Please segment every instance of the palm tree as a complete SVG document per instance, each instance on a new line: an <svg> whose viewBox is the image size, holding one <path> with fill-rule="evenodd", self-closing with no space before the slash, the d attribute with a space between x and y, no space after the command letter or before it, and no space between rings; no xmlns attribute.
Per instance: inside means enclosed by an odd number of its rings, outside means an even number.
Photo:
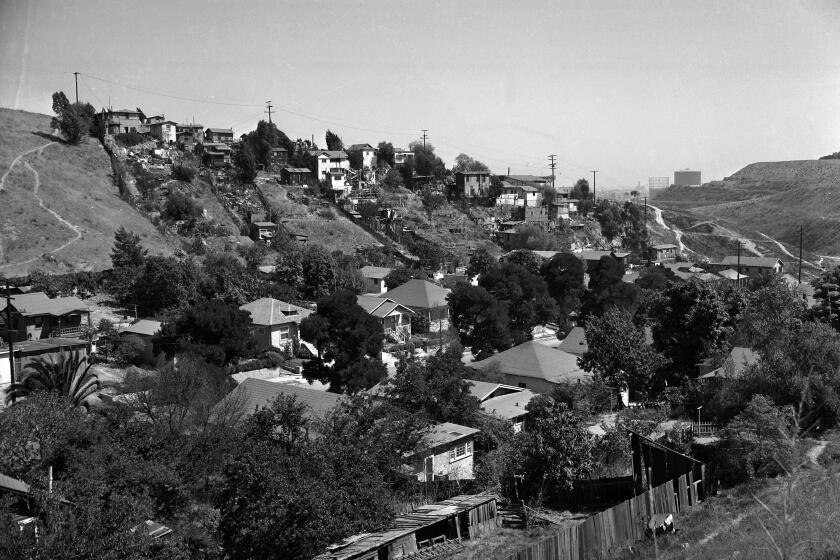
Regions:
<svg viewBox="0 0 840 560"><path fill-rule="evenodd" d="M88 363L86 367L81 368L88 359L77 350L67 356L63 350L57 359L37 357L23 369L21 380L10 385L6 392L6 404L39 391L55 391L69 398L74 406L81 406L88 397L99 391L100 387L98 376L90 371L92 364Z"/></svg>

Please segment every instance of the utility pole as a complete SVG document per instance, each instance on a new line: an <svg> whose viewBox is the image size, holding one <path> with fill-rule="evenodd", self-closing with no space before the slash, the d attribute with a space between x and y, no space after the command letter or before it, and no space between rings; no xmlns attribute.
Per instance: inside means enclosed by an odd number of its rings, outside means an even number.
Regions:
<svg viewBox="0 0 840 560"><path fill-rule="evenodd" d="M801 284L802 266L802 256L803 244L804 226L800 225L800 235L799 254L798 277L798 283Z"/></svg>
<svg viewBox="0 0 840 560"><path fill-rule="evenodd" d="M428 129L422 129L422 134L423 144L424 150L426 146L426 141Z"/></svg>
<svg viewBox="0 0 840 560"><path fill-rule="evenodd" d="M269 101L266 101L268 117L269 119L269 124L272 124L272 120L271 115L272 107L270 99Z"/></svg>
<svg viewBox="0 0 840 560"><path fill-rule="evenodd" d="M14 336L12 331L11 314L11 308L10 285L7 279L6 284L6 330L8 338L9 349L10 379L12 387L16 381L15 374L15 368L14 345L13 340Z"/></svg>
<svg viewBox="0 0 840 560"><path fill-rule="evenodd" d="M740 239L738 240L737 259L737 265L736 280L739 287L741 284L741 280L740 276L741 276L740 270L741 246L742 243Z"/></svg>
<svg viewBox="0 0 840 560"><path fill-rule="evenodd" d="M549 166L551 170L552 182L552 190L556 190L555 187L555 171L556 165L555 161L556 155L552 154L547 157L548 158L550 162Z"/></svg>
<svg viewBox="0 0 840 560"><path fill-rule="evenodd" d="M75 92L76 104L80 103L79 102L78 91L78 78L79 72L74 72L75 82Z"/></svg>
<svg viewBox="0 0 840 560"><path fill-rule="evenodd" d="M597 203L596 190L596 174L599 170L592 170L593 178L593 182L592 186L593 192L593 204Z"/></svg>

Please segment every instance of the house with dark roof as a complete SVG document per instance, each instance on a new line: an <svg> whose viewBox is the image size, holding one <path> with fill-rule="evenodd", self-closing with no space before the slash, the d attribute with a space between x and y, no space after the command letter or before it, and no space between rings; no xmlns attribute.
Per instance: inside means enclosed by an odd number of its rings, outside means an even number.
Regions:
<svg viewBox="0 0 840 560"><path fill-rule="evenodd" d="M370 266L364 266L359 271L365 282L365 293L372 294L381 294L387 292L387 287L385 283L385 278L392 272L393 268Z"/></svg>
<svg viewBox="0 0 840 560"><path fill-rule="evenodd" d="M161 330L162 322L150 319L141 319L123 328L119 332L121 339L131 336L135 337L142 341L144 345L140 358L147 363L154 363L154 358L152 338L156 334Z"/></svg>
<svg viewBox="0 0 840 560"><path fill-rule="evenodd" d="M163 120L154 122L148 124L150 135L156 139L167 144L171 144L177 142L176 129L177 122L169 120Z"/></svg>
<svg viewBox="0 0 840 560"><path fill-rule="evenodd" d="M230 165L232 160L231 155L232 151L230 145L223 143L213 143L205 142L198 145L195 149L201 160L202 165L213 168L224 167Z"/></svg>
<svg viewBox="0 0 840 560"><path fill-rule="evenodd" d="M584 327L576 326L572 328L564 339L556 348L560 350L576 356L581 356L588 351L588 348L585 331Z"/></svg>
<svg viewBox="0 0 840 560"><path fill-rule="evenodd" d="M784 262L777 258L771 257L745 256L730 255L725 257L720 261L711 263L704 265L707 270L719 273L724 270L729 269L753 278L770 276L782 274L784 270Z"/></svg>
<svg viewBox="0 0 840 560"><path fill-rule="evenodd" d="M209 143L218 144L216 143L232 144L234 141L234 134L232 129L228 128L207 128L204 133L204 140Z"/></svg>
<svg viewBox="0 0 840 560"><path fill-rule="evenodd" d="M443 322L448 320L448 305L447 298L451 291L426 280L413 279L387 292L388 298L406 307L415 313L426 317L430 322L433 329L445 328Z"/></svg>
<svg viewBox="0 0 840 560"><path fill-rule="evenodd" d="M502 175L501 180L515 186L527 186L541 188L551 185L551 178L532 175Z"/></svg>
<svg viewBox="0 0 840 560"><path fill-rule="evenodd" d="M363 144L356 144L349 146L348 151L353 152L360 152L362 159L362 167L372 169L377 166L377 155L376 157L377 150L369 144L365 143Z"/></svg>
<svg viewBox="0 0 840 560"><path fill-rule="evenodd" d="M577 356L545 345L535 341L529 341L479 361L466 365L477 370L495 367L505 376L505 384L530 389L536 393L551 393L559 384L589 382L593 376L579 367Z"/></svg>
<svg viewBox="0 0 840 560"><path fill-rule="evenodd" d="M108 134L115 135L123 133L140 132L143 126L145 117L142 111L139 109L119 109L107 111L105 116L106 122L106 126Z"/></svg>
<svg viewBox="0 0 840 560"><path fill-rule="evenodd" d="M509 385L473 380L466 380L470 387L470 393L479 400L482 411L488 414L511 422L515 433L522 430L524 426L524 421L527 414L526 405L537 395L530 390Z"/></svg>
<svg viewBox="0 0 840 560"><path fill-rule="evenodd" d="M400 304L389 298L372 295L359 295L356 302L370 315L377 319L382 326L386 337L390 337L401 342L411 337L411 326L410 317L415 314L408 308Z"/></svg>
<svg viewBox="0 0 840 560"><path fill-rule="evenodd" d="M676 259L678 250L679 249L677 245L669 244L659 244L649 247L649 257L651 261L658 263L662 262L673 261Z"/></svg>
<svg viewBox="0 0 840 560"><path fill-rule="evenodd" d="M268 171L276 173L281 172L283 168L287 167L288 163L288 150L281 147L273 147L269 149L268 160Z"/></svg>
<svg viewBox="0 0 840 560"><path fill-rule="evenodd" d="M288 185L306 185L310 184L312 175L310 170L306 168L283 167L280 171L280 178L282 183Z"/></svg>
<svg viewBox="0 0 840 560"><path fill-rule="evenodd" d="M266 347L274 348L288 351L299 338L299 326L302 320L312 314L313 311L272 298L268 296L243 305L239 308L251 314L251 335Z"/></svg>
<svg viewBox="0 0 840 560"><path fill-rule="evenodd" d="M0 332L11 331L4 337L13 336L15 341L43 339L53 337L81 337L83 326L90 326L90 311L87 305L75 297L64 297L50 298L42 291L10 296L10 305L11 325L6 325L7 307L5 298L0 299Z"/></svg>
<svg viewBox="0 0 840 560"><path fill-rule="evenodd" d="M416 450L405 457L404 474L413 477L422 482L430 482L434 480L470 480L474 478L473 471L473 444L475 436L480 430L448 422L434 424L427 429L417 446Z"/></svg>
<svg viewBox="0 0 840 560"><path fill-rule="evenodd" d="M243 419L268 406L281 395L295 398L299 402L305 405L304 416L308 419L320 418L338 406L343 397L338 394L310 388L302 385L276 382L253 378L248 378L243 381L221 401L214 406L211 417L216 418L223 416L229 418L230 412L229 407L234 406L238 409L238 418Z"/></svg>
<svg viewBox="0 0 840 560"><path fill-rule="evenodd" d="M176 125L176 138L179 143L192 144L198 144L203 142L204 138L204 126L200 124L181 123Z"/></svg>
<svg viewBox="0 0 840 560"><path fill-rule="evenodd" d="M622 267L626 267L627 263L627 258L630 254L629 252L625 252L613 250L584 250L579 253L575 253L579 258L585 262L587 266L587 270L590 270L599 263L602 257L609 256L618 261Z"/></svg>

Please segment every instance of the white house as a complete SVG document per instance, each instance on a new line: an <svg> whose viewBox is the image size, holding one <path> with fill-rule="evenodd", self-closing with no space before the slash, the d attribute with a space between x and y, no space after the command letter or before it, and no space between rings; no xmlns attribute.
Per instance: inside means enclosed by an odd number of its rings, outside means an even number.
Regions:
<svg viewBox="0 0 840 560"><path fill-rule="evenodd" d="M415 452L406 457L405 472L411 476L422 482L429 482L436 479L453 480L470 480L474 478L473 471L473 445L475 436L480 430L452 423L447 422L433 425L422 438Z"/></svg>
<svg viewBox="0 0 840 560"><path fill-rule="evenodd" d="M267 347L288 350L298 338L298 328L301 321L312 313L312 311L292 304L271 298L262 298L239 307L251 314L251 335Z"/></svg>
<svg viewBox="0 0 840 560"><path fill-rule="evenodd" d="M376 149L369 144L365 143L366 144L356 144L352 145L347 149L350 151L360 151L362 156L362 167L371 169L375 168L377 164Z"/></svg>
<svg viewBox="0 0 840 560"><path fill-rule="evenodd" d="M496 200L496 205L502 206L533 207L540 206L542 197L538 188L526 185L513 185L509 183L503 182L501 195Z"/></svg>
<svg viewBox="0 0 840 560"><path fill-rule="evenodd" d="M396 166L406 163L407 160L414 157L414 153L410 150L400 149L394 148L394 161Z"/></svg>
<svg viewBox="0 0 840 560"><path fill-rule="evenodd" d="M314 150L309 152L317 161L317 181L326 180L330 181L332 189L344 191L347 187L346 177L350 168L349 159L346 152L342 150Z"/></svg>
<svg viewBox="0 0 840 560"><path fill-rule="evenodd" d="M392 269L385 267L365 266L360 269L360 273L365 281L365 293L372 294L381 294L387 292L387 287L385 283L385 278L391 273Z"/></svg>
<svg viewBox="0 0 840 560"><path fill-rule="evenodd" d="M378 320L382 326L386 336L391 336L398 340L404 340L411 337L411 327L410 318L414 313L406 307L386 297L382 297L375 295L359 295L356 302L369 314Z"/></svg>
<svg viewBox="0 0 840 560"><path fill-rule="evenodd" d="M177 138L176 133L177 122L166 120L164 121L153 122L148 125L149 129L150 135L158 140L168 144L171 143L175 143Z"/></svg>

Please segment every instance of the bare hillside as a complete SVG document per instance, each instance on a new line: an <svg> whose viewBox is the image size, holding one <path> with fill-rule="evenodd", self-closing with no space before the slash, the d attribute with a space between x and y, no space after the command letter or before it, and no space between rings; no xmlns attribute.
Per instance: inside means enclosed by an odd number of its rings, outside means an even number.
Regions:
<svg viewBox="0 0 840 560"><path fill-rule="evenodd" d="M731 226L756 232L756 239L764 234L792 246L798 246L800 225L804 226L804 250L821 255L840 255L840 160L808 160L797 161L756 163L749 165L723 180L706 184L699 188L670 188L655 199L655 203L673 211L683 211L699 219L718 221Z"/></svg>
<svg viewBox="0 0 840 560"><path fill-rule="evenodd" d="M14 277L35 269L53 272L103 269L111 264L109 255L115 230L123 226L141 236L143 245L153 253L169 254L172 249L165 239L148 220L122 199L112 181L110 161L100 144L91 138L79 146L69 146L51 136L49 116L0 108L0 134L4 140L0 145L0 246L0 274Z"/></svg>

